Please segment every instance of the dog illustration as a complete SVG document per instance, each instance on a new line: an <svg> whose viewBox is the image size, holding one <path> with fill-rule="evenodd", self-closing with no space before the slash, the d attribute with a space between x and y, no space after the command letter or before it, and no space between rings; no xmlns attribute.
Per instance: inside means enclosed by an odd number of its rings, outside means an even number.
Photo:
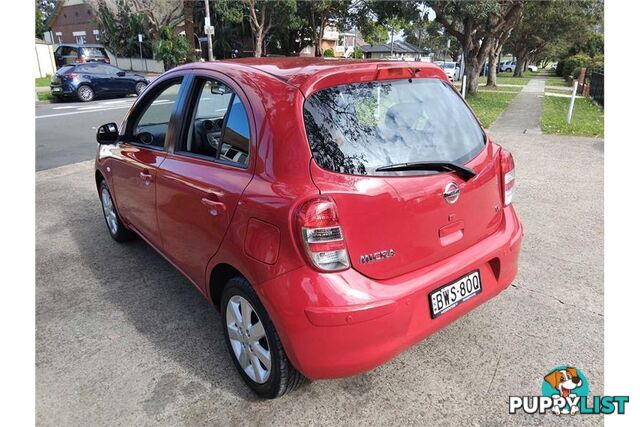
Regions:
<svg viewBox="0 0 640 427"><path fill-rule="evenodd" d="M555 389L559 391L559 396L566 398L568 397L573 398L578 397L572 391L582 385L582 381L577 372L576 368L567 367L566 369L555 370L543 378ZM566 408L561 409L557 404L552 408L552 412L557 415L564 414L569 414L573 415L577 413L578 407L572 404L570 408Z"/></svg>

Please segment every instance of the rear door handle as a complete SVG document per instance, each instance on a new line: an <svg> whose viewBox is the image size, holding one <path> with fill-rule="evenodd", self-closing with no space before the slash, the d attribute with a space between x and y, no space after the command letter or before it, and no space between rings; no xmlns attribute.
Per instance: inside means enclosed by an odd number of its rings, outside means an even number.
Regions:
<svg viewBox="0 0 640 427"><path fill-rule="evenodd" d="M145 184L149 184L153 179L153 175L147 170L143 170L139 175Z"/></svg>
<svg viewBox="0 0 640 427"><path fill-rule="evenodd" d="M226 211L226 204L222 202L216 201L205 197L201 199L202 204L206 206L209 210L210 214L213 216L217 216L218 214L225 213Z"/></svg>

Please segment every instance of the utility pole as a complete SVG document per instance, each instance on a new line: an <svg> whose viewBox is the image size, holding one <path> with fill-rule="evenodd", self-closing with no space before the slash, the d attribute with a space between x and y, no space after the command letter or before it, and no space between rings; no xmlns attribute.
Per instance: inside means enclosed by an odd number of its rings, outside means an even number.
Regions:
<svg viewBox="0 0 640 427"><path fill-rule="evenodd" d="M210 10L209 4L209 0L205 0L205 17L204 30L206 34L207 38L208 52L208 60L213 61L212 39L213 29L211 25Z"/></svg>
<svg viewBox="0 0 640 427"><path fill-rule="evenodd" d="M391 32L391 49L390 53L391 57L393 57L394 51L394 28L392 25Z"/></svg>

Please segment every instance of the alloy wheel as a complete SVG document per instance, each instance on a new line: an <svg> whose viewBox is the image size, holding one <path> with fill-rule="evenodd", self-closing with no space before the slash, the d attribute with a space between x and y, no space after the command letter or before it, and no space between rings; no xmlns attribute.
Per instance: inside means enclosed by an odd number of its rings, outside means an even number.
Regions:
<svg viewBox="0 0 640 427"><path fill-rule="evenodd" d="M229 300L226 310L226 325L229 338L234 355L245 373L251 380L259 384L265 383L269 378L271 371L271 354L263 323L255 310L248 300L236 294Z"/></svg>
<svg viewBox="0 0 640 427"><path fill-rule="evenodd" d="M112 234L117 234L118 228L118 221L116 212L109 192L105 187L101 191L101 197L104 215L108 226Z"/></svg>
<svg viewBox="0 0 640 427"><path fill-rule="evenodd" d="M91 88L87 86L81 86L78 90L78 95L81 100L86 101L90 101L93 97L93 92Z"/></svg>
<svg viewBox="0 0 640 427"><path fill-rule="evenodd" d="M135 91L137 95L141 95L140 94L146 87L148 85L142 82L138 82L135 87Z"/></svg>

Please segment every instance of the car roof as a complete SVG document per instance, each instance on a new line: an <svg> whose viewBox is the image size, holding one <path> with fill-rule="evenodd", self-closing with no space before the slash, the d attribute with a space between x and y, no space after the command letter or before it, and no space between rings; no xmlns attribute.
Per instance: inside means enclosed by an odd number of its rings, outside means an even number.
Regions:
<svg viewBox="0 0 640 427"><path fill-rule="evenodd" d="M329 59L313 57L263 57L261 58L243 58L188 64L177 68L190 68L195 67L216 70L217 64L226 66L230 65L248 70L259 71L298 88L305 87L328 73L333 73L337 71L361 71L365 69L374 70L380 64L400 65L405 64L409 67L418 66L423 69L430 69L441 70L436 64L432 63L408 61L396 61L372 59Z"/></svg>
<svg viewBox="0 0 640 427"><path fill-rule="evenodd" d="M66 43L62 43L58 45L60 46L67 46L79 48L82 47L101 48L105 49L104 45L98 44L82 44Z"/></svg>

